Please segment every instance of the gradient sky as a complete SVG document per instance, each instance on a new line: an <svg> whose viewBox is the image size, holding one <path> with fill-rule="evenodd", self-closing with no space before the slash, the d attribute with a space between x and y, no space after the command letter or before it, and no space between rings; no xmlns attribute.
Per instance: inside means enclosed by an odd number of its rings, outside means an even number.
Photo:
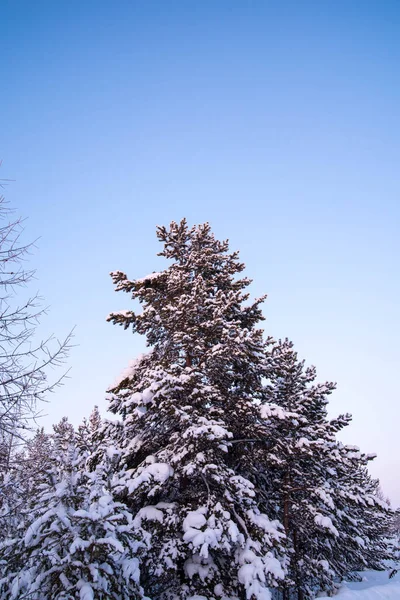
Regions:
<svg viewBox="0 0 400 600"><path fill-rule="evenodd" d="M7 199L26 217L26 239L41 237L28 265L37 267L37 287L51 308L39 331L63 336L75 325L75 347L70 355L71 377L49 400L43 422L47 428L66 414L75 425L97 404L105 414L105 391L129 360L144 348L142 340L104 321L108 312L129 307L129 296L114 293L109 271L123 269L132 279L161 268L154 226L187 217L190 224L210 221L218 238L229 237L232 249L240 249L255 296L267 293L265 330L274 337L291 337L301 357L316 365L320 378L339 382L329 413L352 412L355 420L342 439L379 455L371 469L395 504L400 504L399 317L400 279L399 275L400 53L400 5L397 0L309 1L181 0L35 2L6 0L1 3L1 177L16 179L6 190Z"/></svg>

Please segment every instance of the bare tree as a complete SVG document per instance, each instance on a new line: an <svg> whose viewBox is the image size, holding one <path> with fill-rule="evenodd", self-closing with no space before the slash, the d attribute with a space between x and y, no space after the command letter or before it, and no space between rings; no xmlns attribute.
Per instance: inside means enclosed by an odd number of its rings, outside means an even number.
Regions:
<svg viewBox="0 0 400 600"><path fill-rule="evenodd" d="M71 333L62 342L52 336L44 341L37 341L36 329L42 316L46 311L40 305L40 297L33 295L21 300L34 276L34 271L25 269L24 263L34 244L26 244L21 241L23 226L22 218L16 218L2 196L0 196L0 464L0 470L7 471L12 451L16 443L23 440L26 433L36 426L34 422L39 413L39 403L44 400L47 393L53 391L60 383L65 374L57 375L53 378L49 377L49 371L65 362L71 342ZM5 184L0 182L1 188Z"/></svg>

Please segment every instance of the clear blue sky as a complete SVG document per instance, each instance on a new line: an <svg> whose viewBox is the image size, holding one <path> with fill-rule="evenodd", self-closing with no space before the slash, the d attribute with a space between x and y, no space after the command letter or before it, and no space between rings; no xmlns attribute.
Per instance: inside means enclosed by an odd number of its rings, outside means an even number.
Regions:
<svg viewBox="0 0 400 600"><path fill-rule="evenodd" d="M8 199L27 218L27 238L41 237L31 263L37 267L37 286L52 309L43 323L42 334L53 331L60 337L76 324L76 348L72 351L70 380L49 401L46 427L66 413L75 424L97 404L105 411L104 390L144 343L104 320L110 311L129 307L129 296L114 293L108 272L119 268L135 278L161 267L154 227L186 216L191 224L210 220L218 237L230 237L232 249L240 249L256 295L267 294L265 331L277 337L289 336L307 361L316 364L321 379L337 380L339 389L332 398L330 413L352 412L355 420L343 439L379 456L372 472L381 477L384 490L400 505L399 302L400 26L399 1L285 1L205 0L36 2L3 0L1 7L1 176L17 180L6 191Z"/></svg>

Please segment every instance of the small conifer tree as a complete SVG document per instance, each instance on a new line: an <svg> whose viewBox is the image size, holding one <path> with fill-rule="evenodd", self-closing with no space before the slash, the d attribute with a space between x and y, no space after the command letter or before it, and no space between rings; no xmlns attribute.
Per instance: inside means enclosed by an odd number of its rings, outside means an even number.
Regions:
<svg viewBox="0 0 400 600"><path fill-rule="evenodd" d="M110 484L110 463L105 460L92 473L85 470L86 455L80 452L72 427L65 418L54 428L52 453L41 482L31 494L29 506L21 508L20 522L0 545L0 596L3 600L19 598L69 600L129 600L141 598L142 594L139 584L139 565L138 554L143 544L138 537L139 528L133 523L131 515L124 505L115 502Z"/></svg>

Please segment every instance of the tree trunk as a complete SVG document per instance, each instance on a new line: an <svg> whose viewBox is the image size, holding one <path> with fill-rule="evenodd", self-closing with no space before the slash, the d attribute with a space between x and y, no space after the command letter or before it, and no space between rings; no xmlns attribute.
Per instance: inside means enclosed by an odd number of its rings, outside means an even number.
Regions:
<svg viewBox="0 0 400 600"><path fill-rule="evenodd" d="M295 529L293 532L293 542L295 561L296 584L298 600L302 600L304 599L304 595L303 591L301 587L301 578L300 573L298 567L299 558L298 553L298 546L297 533Z"/></svg>
<svg viewBox="0 0 400 600"><path fill-rule="evenodd" d="M288 588L284 588L282 591L282 600L290 600L289 594L289 590Z"/></svg>

